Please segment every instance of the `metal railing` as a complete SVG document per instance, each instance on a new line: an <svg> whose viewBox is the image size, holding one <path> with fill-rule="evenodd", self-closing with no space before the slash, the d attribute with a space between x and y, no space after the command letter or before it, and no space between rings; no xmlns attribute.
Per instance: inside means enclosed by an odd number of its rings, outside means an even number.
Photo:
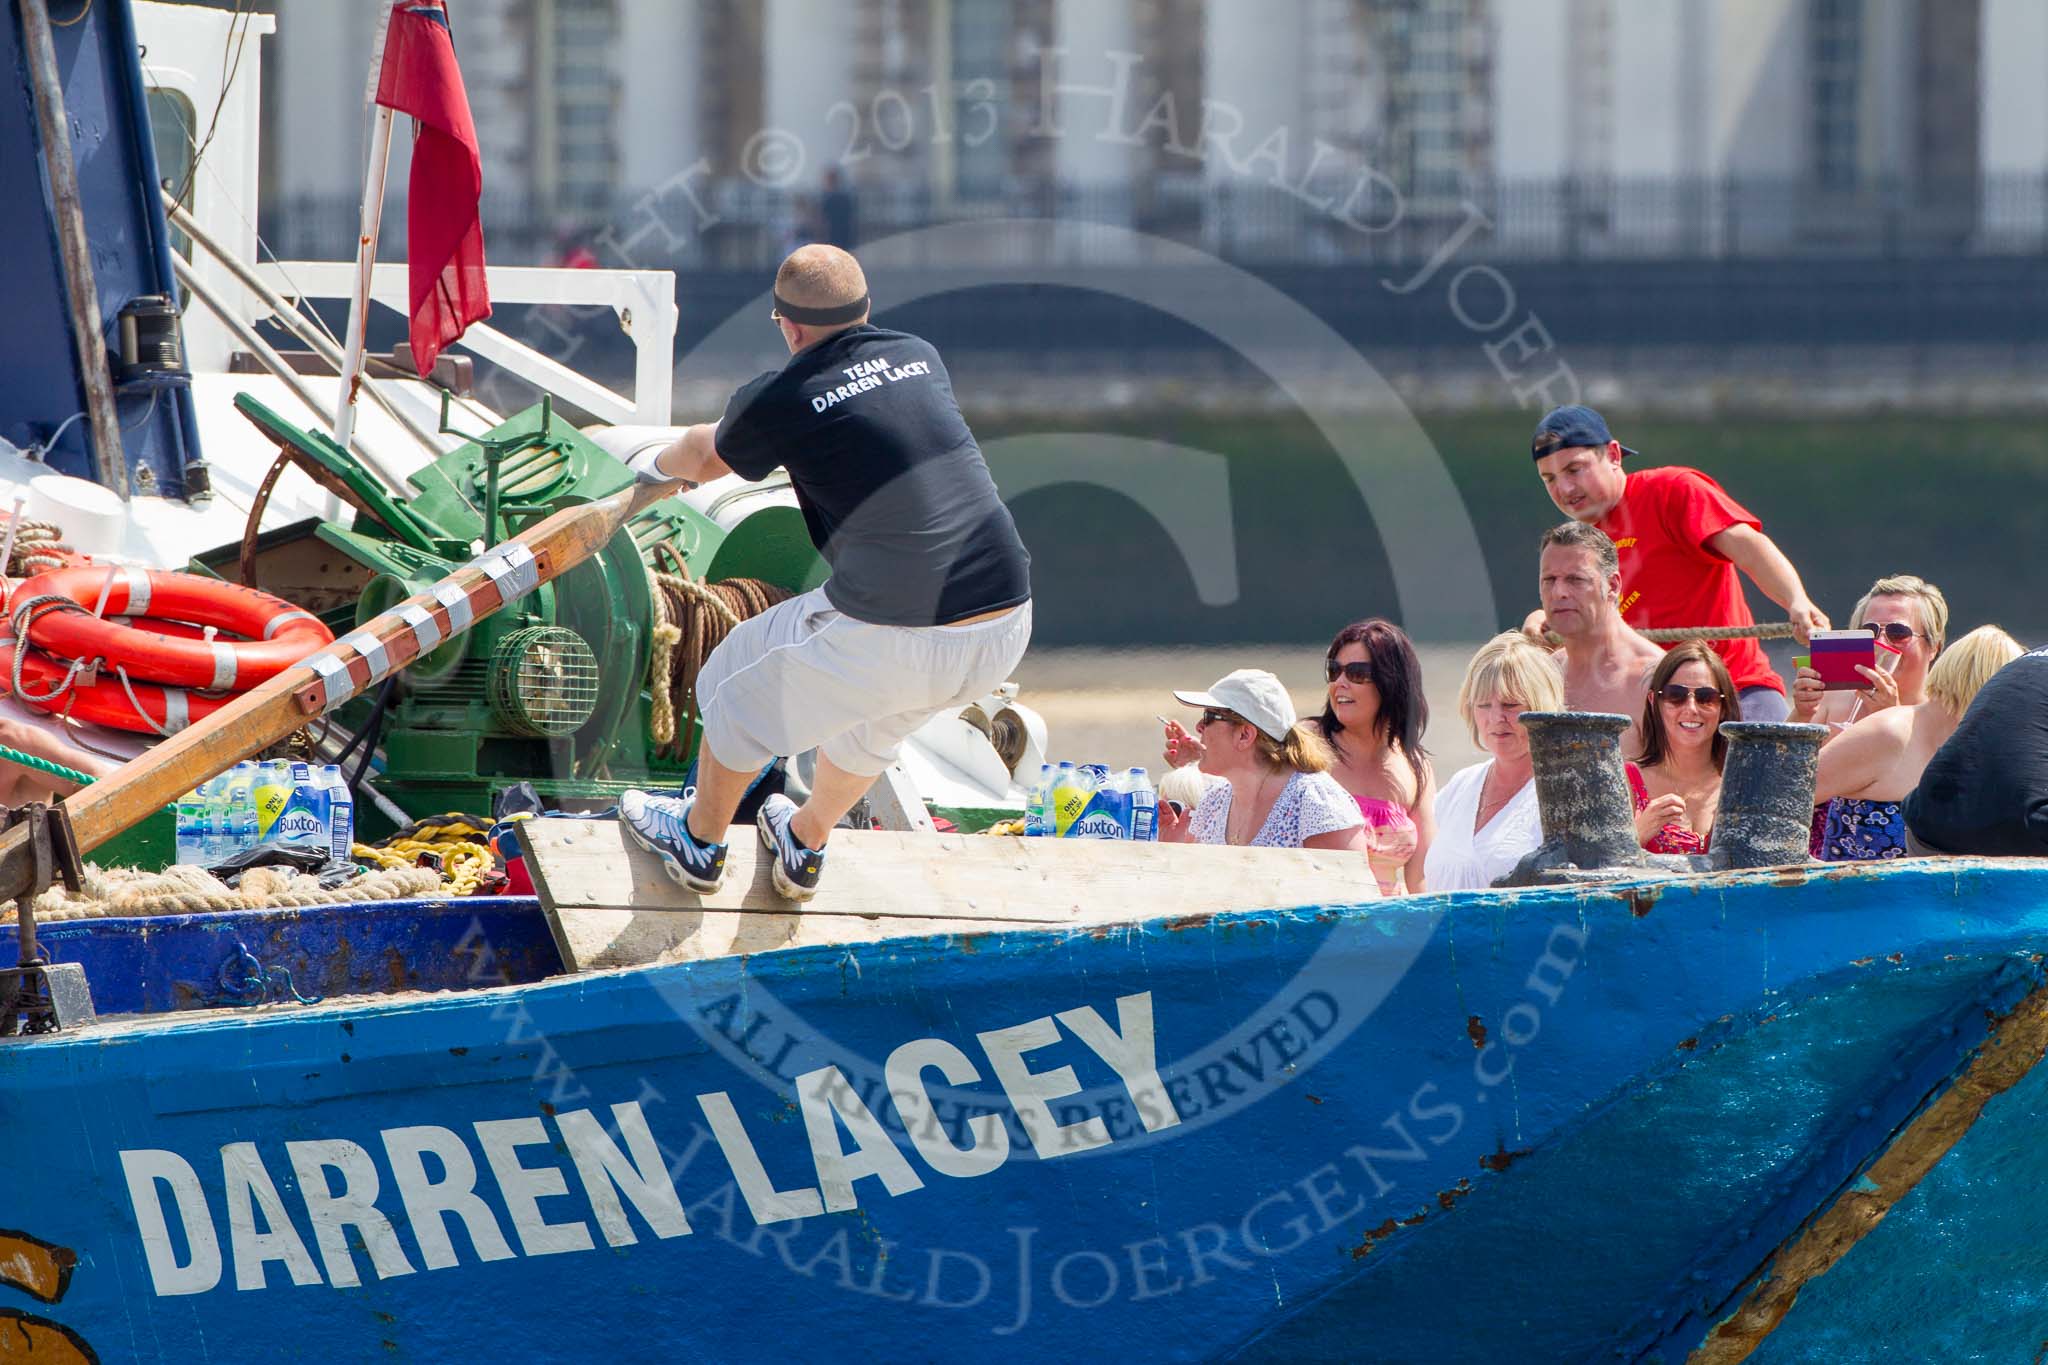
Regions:
<svg viewBox="0 0 2048 1365"><path fill-rule="evenodd" d="M1885 180L1834 188L1789 178L1481 180L1424 194L1355 178L1285 188L1250 178L1178 174L1125 185L1079 186L1016 178L943 202L928 184L908 182L857 187L829 214L819 192L768 187L735 178L621 193L610 205L570 207L516 191L487 190L482 210L494 264L555 264L585 249L602 265L641 268L755 268L776 263L795 243L829 237L827 224L850 208L856 242L950 222L1045 217L1137 231L1253 265L1425 261L1456 233L1466 253L1500 261L1656 260L1785 257L1888 258L1943 255L2031 255L2048 253L2048 173ZM274 251L289 258L346 258L357 231L353 193L275 198L264 205L260 222ZM999 259L1006 248L999 229L976 250ZM400 229L405 204L387 203L387 229Z"/></svg>

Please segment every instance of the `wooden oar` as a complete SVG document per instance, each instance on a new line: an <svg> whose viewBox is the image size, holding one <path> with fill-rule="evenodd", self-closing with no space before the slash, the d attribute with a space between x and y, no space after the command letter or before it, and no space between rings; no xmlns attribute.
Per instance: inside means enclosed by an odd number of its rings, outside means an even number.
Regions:
<svg viewBox="0 0 2048 1365"><path fill-rule="evenodd" d="M64 804L80 852L90 851L197 786L358 694L479 620L589 558L638 512L681 489L679 484L639 484L595 502L566 508L493 549L422 594L406 600L331 645L67 798ZM0 837L0 900L16 897L28 889L34 870L26 825Z"/></svg>

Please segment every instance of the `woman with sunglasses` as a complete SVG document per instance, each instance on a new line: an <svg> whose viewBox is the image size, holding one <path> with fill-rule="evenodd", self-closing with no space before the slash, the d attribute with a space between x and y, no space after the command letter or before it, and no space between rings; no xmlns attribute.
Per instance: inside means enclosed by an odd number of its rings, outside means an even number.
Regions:
<svg viewBox="0 0 2048 1365"><path fill-rule="evenodd" d="M1672 648L1651 673L1641 725L1643 748L1640 763L1627 766L1637 809L1637 834L1642 847L1653 853L1693 854L1708 852L1721 786L1727 743L1719 728L1722 722L1741 719L1740 703L1727 668L1716 651L1701 640L1688 640Z"/></svg>
<svg viewBox="0 0 2048 1365"><path fill-rule="evenodd" d="M1855 718L1894 706L1912 706L1925 702L1929 668L1943 648L1950 610L1940 588L1914 575L1902 574L1879 578L1860 600L1850 618L1850 628L1867 628L1889 649L1880 651L1880 658L1894 658L1891 670L1863 670L1868 688L1826 691L1820 673L1805 667L1796 671L1791 694L1791 721L1830 725L1829 742Z"/></svg>
<svg viewBox="0 0 2048 1365"><path fill-rule="evenodd" d="M1202 773L1217 779L1194 810L1183 815L1165 804L1158 808L1158 836L1161 841L1368 851L1363 821L1354 802L1330 776L1330 750L1308 727L1298 723L1293 703L1277 678L1267 671L1245 669L1231 673L1204 692L1175 692L1176 700L1202 710L1194 730ZM1169 745L1182 728L1169 722Z"/></svg>
<svg viewBox="0 0 2048 1365"><path fill-rule="evenodd" d="M1858 721L1821 751L1816 779L1816 800L1824 804L1826 819L1819 856L1830 861L1889 859L1906 856L1904 805L1939 747L1953 734L1980 687L2023 651L2013 638L1995 625L1971 631L1936 659L1926 678L1926 699L1916 705L1886 708Z"/></svg>
<svg viewBox="0 0 2048 1365"><path fill-rule="evenodd" d="M1381 618L1370 618L1343 628L1326 651L1326 701L1322 713L1310 723L1333 750L1332 777L1355 799L1371 839L1373 868L1384 896L1425 890L1427 857L1435 831L1436 780L1421 741L1429 719L1419 659L1410 640L1400 628Z"/></svg>

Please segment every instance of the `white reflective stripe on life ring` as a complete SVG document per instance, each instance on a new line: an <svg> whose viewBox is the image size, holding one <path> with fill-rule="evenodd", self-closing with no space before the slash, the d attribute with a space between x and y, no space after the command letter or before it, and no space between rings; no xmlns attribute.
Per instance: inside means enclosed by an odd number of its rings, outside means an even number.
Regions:
<svg viewBox="0 0 2048 1365"><path fill-rule="evenodd" d="M270 640L286 625L296 620L303 619L317 622L318 618L312 613L302 610L293 610L274 617L266 624L261 639Z"/></svg>
<svg viewBox="0 0 2048 1365"><path fill-rule="evenodd" d="M214 661L214 676L209 690L219 692L231 690L235 684L238 668L238 659L233 645L215 640L209 642Z"/></svg>
<svg viewBox="0 0 2048 1365"><path fill-rule="evenodd" d="M443 638L439 626L429 611L415 603L407 602L395 608L395 614L411 628L417 644L418 655L424 656L438 646Z"/></svg>
<svg viewBox="0 0 2048 1365"><path fill-rule="evenodd" d="M467 629L473 621L473 611L466 591L460 586L448 581L443 581L432 588L432 596L448 611L452 633L458 633Z"/></svg>
<svg viewBox="0 0 2048 1365"><path fill-rule="evenodd" d="M189 696L185 689L168 687L163 689L165 712L162 728L170 734L175 734L190 726Z"/></svg>
<svg viewBox="0 0 2048 1365"><path fill-rule="evenodd" d="M141 617L147 616L152 594L149 570L135 566L122 566L122 577L127 584L128 594L123 614Z"/></svg>

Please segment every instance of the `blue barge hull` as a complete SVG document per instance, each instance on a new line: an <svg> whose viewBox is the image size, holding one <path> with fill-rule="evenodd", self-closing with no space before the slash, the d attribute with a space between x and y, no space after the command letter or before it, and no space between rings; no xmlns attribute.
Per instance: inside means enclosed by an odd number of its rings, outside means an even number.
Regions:
<svg viewBox="0 0 2048 1365"><path fill-rule="evenodd" d="M922 937L477 987L478 953L539 970L540 915L520 904L371 913L370 943L439 915L440 968L416 969L408 993L137 1017L0 1046L0 1253L0 1312L108 1361L593 1359L929 1358L989 1347L1044 1358L1507 1360L1685 1358L1754 1293L1790 1275L1802 1229L1927 1134L1921 1119L2040 1001L2048 868L1950 861L1143 921L1109 930ZM2041 1240L2040 1069L2023 1068L1928 1175L1753 1343L1756 1361L2029 1355L2043 1337ZM294 932L237 915L250 955L287 955ZM97 921L95 944L149 934L143 922ZM1967 1258L1981 1220L1992 1278ZM301 917L300 934L333 931L341 917Z"/></svg>

